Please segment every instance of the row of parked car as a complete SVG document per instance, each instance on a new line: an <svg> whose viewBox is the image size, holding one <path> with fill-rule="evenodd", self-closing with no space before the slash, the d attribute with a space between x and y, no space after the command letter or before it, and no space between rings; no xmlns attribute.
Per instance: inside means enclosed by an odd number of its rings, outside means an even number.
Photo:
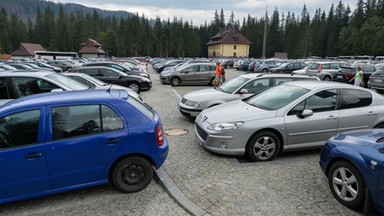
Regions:
<svg viewBox="0 0 384 216"><path fill-rule="evenodd" d="M0 204L35 197L97 185L109 183L121 192L128 193L142 190L149 184L153 177L153 168L157 169L163 164L167 157L168 151L168 141L163 132L163 127L158 113L142 99L137 92L151 87L149 76L145 69L132 75L121 62L117 64L110 62L104 61L102 66L97 62L84 64L81 66L70 68L66 72L59 73L48 68L22 69L15 69L9 68L0 71L0 156L3 168L0 173ZM146 80L146 84L133 86L134 78ZM17 63L21 65L27 65L26 61ZM105 62L116 67L103 65Z"/></svg>
<svg viewBox="0 0 384 216"><path fill-rule="evenodd" d="M313 76L308 75L276 73L249 73L240 75L228 81L219 87L193 91L185 94L180 100L178 106L181 114L194 121L196 141L206 150L218 154L236 156L245 156L251 161L265 161L274 160L281 152L318 148L322 149L319 161L322 170L328 179L328 183L332 193L338 201L350 208L357 209L368 209L372 204L379 213L384 213L384 195L379 189L384 186L384 169L379 165L384 163L382 155L384 151L384 97L376 92L367 88L363 88L339 82L330 82L316 72ZM315 65L327 69L326 63L332 65L336 62L323 62L322 66ZM335 74L330 80L336 80ZM350 66L342 65L345 69Z"/></svg>

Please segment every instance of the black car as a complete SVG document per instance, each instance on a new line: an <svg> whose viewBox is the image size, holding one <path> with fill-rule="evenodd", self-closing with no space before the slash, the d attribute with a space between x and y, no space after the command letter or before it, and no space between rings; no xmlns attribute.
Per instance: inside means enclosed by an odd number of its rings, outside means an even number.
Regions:
<svg viewBox="0 0 384 216"><path fill-rule="evenodd" d="M284 63L274 68L271 68L270 71L272 73L285 73L289 74L293 72L294 70L298 70L303 68L307 66L305 63L301 62L286 62L288 63Z"/></svg>
<svg viewBox="0 0 384 216"><path fill-rule="evenodd" d="M357 66L343 66L339 68L337 73L334 75L333 80L333 81L347 83L353 84L355 82L349 82L355 75ZM370 77L376 70L375 66L367 64L368 65L361 65L363 71L364 87L368 87L368 85L367 84L370 78Z"/></svg>
<svg viewBox="0 0 384 216"><path fill-rule="evenodd" d="M148 72L143 71L136 69L132 69L125 65L119 62L107 61L102 61L98 62L94 62L84 63L83 65L84 67L95 66L100 66L112 68L120 71L125 73L129 75L134 75L141 76L145 77L150 78Z"/></svg>
<svg viewBox="0 0 384 216"><path fill-rule="evenodd" d="M108 83L115 84L127 87L138 93L142 90L148 90L152 87L152 83L150 79L146 77L135 75L129 75L121 71L117 70L113 68L100 66L95 66L93 67L86 67L72 68L67 72L74 72L85 73L102 81Z"/></svg>
<svg viewBox="0 0 384 216"><path fill-rule="evenodd" d="M234 64L234 61L230 59L226 59L228 60L225 60L221 63L222 67L228 69L228 68L232 68Z"/></svg>

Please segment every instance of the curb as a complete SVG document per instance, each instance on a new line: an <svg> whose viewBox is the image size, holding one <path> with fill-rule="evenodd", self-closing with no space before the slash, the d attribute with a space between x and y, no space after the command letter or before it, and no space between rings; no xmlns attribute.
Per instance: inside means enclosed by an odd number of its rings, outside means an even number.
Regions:
<svg viewBox="0 0 384 216"><path fill-rule="evenodd" d="M159 183L176 202L179 206L186 210L186 211L192 215L196 216L200 216L205 215L208 213L202 209L194 203L188 198L184 195L174 182L169 176L163 168L163 167L158 168L160 169L155 170L155 176L157 179Z"/></svg>

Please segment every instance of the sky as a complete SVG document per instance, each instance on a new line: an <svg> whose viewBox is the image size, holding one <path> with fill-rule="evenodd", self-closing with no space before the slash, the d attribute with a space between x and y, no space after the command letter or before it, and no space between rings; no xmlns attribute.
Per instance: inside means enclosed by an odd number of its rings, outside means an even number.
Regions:
<svg viewBox="0 0 384 216"><path fill-rule="evenodd" d="M151 19L155 19L159 16L161 20L173 19L175 17L179 20L188 21L194 25L203 25L207 21L208 25L212 21L216 10L220 13L222 8L227 22L233 10L235 20L239 20L242 23L243 18L249 16L259 18L263 17L266 9L269 17L277 7L280 17L284 12L285 16L289 11L299 17L305 4L311 18L314 16L316 9L320 9L328 13L332 4L336 6L339 4L340 0L49 0L56 3L75 3L91 7L108 10L121 10L139 14ZM349 5L352 11L356 8L357 0L341 0L345 6Z"/></svg>

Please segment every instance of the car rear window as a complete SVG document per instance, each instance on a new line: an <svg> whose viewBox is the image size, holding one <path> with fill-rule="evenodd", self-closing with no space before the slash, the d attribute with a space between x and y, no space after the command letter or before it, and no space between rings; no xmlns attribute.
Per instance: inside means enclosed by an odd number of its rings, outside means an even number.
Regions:
<svg viewBox="0 0 384 216"><path fill-rule="evenodd" d="M135 98L130 96L127 101L135 107L141 111L147 116L152 119L154 119L155 115L155 113L153 109L148 105L144 103L143 103Z"/></svg>

